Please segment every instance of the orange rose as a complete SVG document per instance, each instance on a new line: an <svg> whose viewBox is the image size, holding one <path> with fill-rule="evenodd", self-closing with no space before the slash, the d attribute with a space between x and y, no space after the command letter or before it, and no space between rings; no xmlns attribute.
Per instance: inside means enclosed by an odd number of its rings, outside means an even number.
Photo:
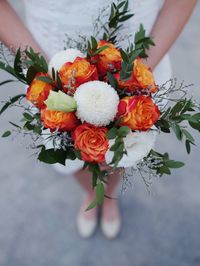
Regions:
<svg viewBox="0 0 200 266"><path fill-rule="evenodd" d="M119 125L125 125L129 127L133 130L140 130L145 131L149 129L155 124L158 119L160 115L160 112L156 104L154 104L151 98L151 97L146 96L142 95L140 96L136 96L126 97L122 99L121 100L118 107L118 111L117 118L122 117L122 121Z"/></svg>
<svg viewBox="0 0 200 266"><path fill-rule="evenodd" d="M52 91L54 88L51 84L38 80L37 78L41 76L45 76L48 77L48 74L46 73L38 73L33 80L27 91L26 98L29 101L37 107L40 108L43 106L44 102L47 98L51 89Z"/></svg>
<svg viewBox="0 0 200 266"><path fill-rule="evenodd" d="M108 48L107 48L101 52L100 52L96 58L97 63L96 63L99 74L102 76L106 75L107 72L113 72L121 69L121 62L122 60L121 55L119 51L113 44L103 40L102 40L98 42L98 48L102 47L103 46L108 46Z"/></svg>
<svg viewBox="0 0 200 266"><path fill-rule="evenodd" d="M67 93L69 90L72 94L74 93L76 88L80 86L82 84L89 81L98 80L98 76L96 66L92 65L84 58L77 57L74 61L73 63L69 62L65 63L62 67L59 72L59 75L64 87L64 89Z"/></svg>
<svg viewBox="0 0 200 266"><path fill-rule="evenodd" d="M108 141L106 137L106 134L108 130L104 127L96 127L87 123L85 123L77 127L73 133L73 138L75 143L75 147L78 151L79 149L81 153L82 160L89 162L95 162L100 163L105 161L105 154L108 149Z"/></svg>
<svg viewBox="0 0 200 266"><path fill-rule="evenodd" d="M45 109L47 108L42 108L41 113L41 120L42 120L45 127L51 129L49 130L53 131L57 129L60 131L71 131L75 129L79 124L80 123L76 116L74 112L70 112L68 113L59 111L49 110Z"/></svg>
<svg viewBox="0 0 200 266"><path fill-rule="evenodd" d="M129 80L125 81L121 81L120 78L119 74L116 74L115 77L117 78L119 85L120 88L123 89L127 88L129 91L133 91L137 89L141 90L142 89L147 89L150 93L154 93L157 91L157 87L155 83L154 77L152 71L142 62L140 58L134 60L134 68L131 76Z"/></svg>

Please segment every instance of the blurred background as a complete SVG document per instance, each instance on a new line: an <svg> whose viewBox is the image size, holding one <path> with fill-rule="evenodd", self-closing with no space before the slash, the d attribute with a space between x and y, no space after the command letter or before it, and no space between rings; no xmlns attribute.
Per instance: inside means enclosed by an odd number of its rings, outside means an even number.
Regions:
<svg viewBox="0 0 200 266"><path fill-rule="evenodd" d="M90 266L108 265L141 266L200 266L200 148L200 138L196 133L197 146L193 148L191 156L186 155L184 145L179 143L173 135L169 136L159 137L157 143L157 148L162 151L168 150L172 158L186 162L186 166L178 170L174 170L172 175L153 180L149 195L139 175L131 178L129 187L126 193L120 195L120 203L123 219L123 227L120 236L114 241L106 240L99 230L90 240L83 240L77 234L75 221L83 193L72 177L60 175L47 165L37 162L30 149L23 147L23 137L0 139L0 266L7 266ZM194 83L191 93L200 100L200 32L199 28L200 22L200 2L197 6L188 24L171 51L171 56L174 75L180 82L184 79L187 84ZM19 117L19 109L14 112L10 110L0 119L0 135L9 128L8 121L16 121ZM7 99L9 95L14 95L23 91L23 87L19 84L15 86L4 86L0 88L0 96L1 100ZM12 1L20 14L23 18L23 10L19 1ZM4 72L0 71L0 81L4 80L8 77Z"/></svg>

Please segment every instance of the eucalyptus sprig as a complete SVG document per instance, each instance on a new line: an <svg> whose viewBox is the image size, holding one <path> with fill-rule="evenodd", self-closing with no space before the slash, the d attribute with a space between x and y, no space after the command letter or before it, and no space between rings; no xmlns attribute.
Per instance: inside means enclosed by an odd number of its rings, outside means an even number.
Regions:
<svg viewBox="0 0 200 266"><path fill-rule="evenodd" d="M169 133L172 131L174 132L178 140L182 141L183 139L185 142L185 146L188 154L189 154L191 149L191 145L195 145L195 141L193 137L189 131L188 130L188 126L198 131L200 131L200 106L199 106L191 99L189 99L185 98L178 101L177 102L173 107L169 107L167 110L162 112L161 116L157 122L156 125L158 129L165 133ZM185 124L186 121L186 126Z"/></svg>
<svg viewBox="0 0 200 266"><path fill-rule="evenodd" d="M110 9L110 14L108 20L108 22L103 25L103 29L104 31L103 36L103 40L105 40L111 42L115 44L117 41L117 37L118 31L122 29L123 27L123 23L128 20L135 15L131 13L130 12L128 8L128 0L124 1L120 1L118 4L112 3Z"/></svg>
<svg viewBox="0 0 200 266"><path fill-rule="evenodd" d="M4 85L4 84L16 81L19 81L25 84L27 84L25 74L24 76L23 70L22 53L20 48L19 48L16 53L15 57L14 58L14 63L11 64L10 62L6 61L0 60L0 69L1 69L13 76L15 78L14 80L12 79L6 80L0 83L0 85Z"/></svg>
<svg viewBox="0 0 200 266"><path fill-rule="evenodd" d="M140 24L140 28L139 28L138 32L135 33L134 42L135 47L134 48L136 50L140 50L140 52L138 56L142 58L146 58L148 57L147 52L148 49L149 51L150 46L155 46L155 44L152 37L146 35L146 32L142 24ZM132 50L133 48L133 47L132 45L129 49Z"/></svg>
<svg viewBox="0 0 200 266"><path fill-rule="evenodd" d="M98 43L95 37L91 36L91 39L88 41L87 46L86 53L87 51L87 56L88 58L92 58L96 56L101 52L107 48L109 47L107 46L106 45L98 48Z"/></svg>
<svg viewBox="0 0 200 266"><path fill-rule="evenodd" d="M130 50L126 50L121 49L120 51L122 59L122 67L120 73L120 77L121 81L125 81L129 80L132 74L134 66L134 61L140 54L142 50L141 49L135 50L136 49Z"/></svg>
<svg viewBox="0 0 200 266"><path fill-rule="evenodd" d="M117 127L113 127L109 130L107 134L107 138L110 140L114 140L114 144L110 147L110 151L114 151L114 155L110 164L115 169L125 153L126 155L127 153L125 148L124 139L128 134L130 132L130 128L126 126L122 126L118 128Z"/></svg>
<svg viewBox="0 0 200 266"><path fill-rule="evenodd" d="M86 168L91 172L92 176L92 184L93 190L94 188L96 192L96 196L95 198L89 205L86 210L87 211L91 209L96 207L98 205L102 205L105 197L105 186L106 182L105 178L108 173L106 170L102 170L99 164L98 163L86 162L85 161L83 169L84 168L85 170Z"/></svg>
<svg viewBox="0 0 200 266"><path fill-rule="evenodd" d="M169 158L169 154L167 153L162 154L152 149L149 153L143 160L144 164L146 164L147 167L152 170L156 173L156 175L162 176L165 174L169 175L171 174L171 170L169 169L174 169L183 167L184 165L184 163L179 161L173 160Z"/></svg>

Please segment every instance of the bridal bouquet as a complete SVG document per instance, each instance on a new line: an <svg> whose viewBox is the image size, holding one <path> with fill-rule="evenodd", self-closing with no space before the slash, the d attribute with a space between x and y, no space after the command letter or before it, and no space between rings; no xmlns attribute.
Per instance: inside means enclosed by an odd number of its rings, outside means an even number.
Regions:
<svg viewBox="0 0 200 266"><path fill-rule="evenodd" d="M182 84L176 89L176 83L172 80L161 86L157 86L152 72L145 63L148 48L155 43L147 36L142 25L134 37L133 42L128 44L126 49L122 49L119 38L124 22L133 16L128 9L128 1L112 3L108 20L100 23L100 30L88 39L82 37L82 42L76 42L76 47L71 47L55 54L48 64L44 58L29 47L24 51L18 50L15 56L13 66L8 62L0 60L0 68L11 74L15 79L29 86L25 95L17 95L4 104L0 112L2 114L8 107L15 106L23 107L21 125L11 122L9 123L18 131L35 136L35 143L42 137L44 141L34 146L38 151L38 160L51 164L58 163L68 166L71 160L77 159L84 162L84 168L88 168L92 175L92 184L96 191L96 198L87 209L89 209L103 202L105 194L104 187L110 171L119 167L124 168L132 167L156 175L171 174L170 169L182 167L184 163L170 159L168 153L161 154L153 149L157 134L174 132L178 140L184 140L188 154L191 146L195 140L187 129L189 125L200 132L200 116L199 105L191 98L187 97L186 87ZM6 131L2 137L8 137L12 131ZM182 94L177 98L172 96L178 91ZM23 105L24 98L28 101L29 105ZM2 85L14 80L8 80L1 83ZM52 147L48 148L48 142ZM101 20L101 16L97 19Z"/></svg>

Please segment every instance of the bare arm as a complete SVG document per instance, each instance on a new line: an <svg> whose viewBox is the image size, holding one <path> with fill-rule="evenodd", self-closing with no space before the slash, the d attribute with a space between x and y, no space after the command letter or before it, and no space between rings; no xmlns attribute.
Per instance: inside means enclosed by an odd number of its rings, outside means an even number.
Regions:
<svg viewBox="0 0 200 266"><path fill-rule="evenodd" d="M0 41L2 42L8 47L15 51L16 49L20 47L24 48L26 45L30 46L35 50L44 54L42 50L34 39L31 34L28 30L24 25L16 13L6 0L0 0L0 26L1 24L0 31Z"/></svg>
<svg viewBox="0 0 200 266"><path fill-rule="evenodd" d="M154 39L156 46L151 48L149 51L149 57L147 60L147 64L153 69L154 69L176 40L179 35L184 27L190 16L194 8L197 1L195 0L165 0L164 4L155 23L150 35L154 37Z"/></svg>

